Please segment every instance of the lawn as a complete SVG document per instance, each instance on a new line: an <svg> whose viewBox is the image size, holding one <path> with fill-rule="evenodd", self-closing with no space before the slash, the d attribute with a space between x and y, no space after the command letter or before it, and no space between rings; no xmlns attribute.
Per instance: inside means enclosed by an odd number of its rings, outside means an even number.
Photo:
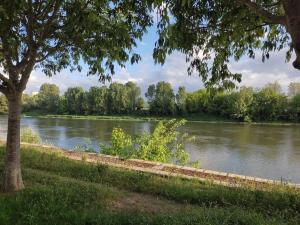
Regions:
<svg viewBox="0 0 300 225"><path fill-rule="evenodd" d="M0 224L7 225L30 224L83 224L87 225L98 224L112 225L121 224L137 224L182 225L187 224L194 225L199 224L203 225L210 224L241 224L245 225L266 224L300 224L300 195L299 191L282 187L278 187L263 191L244 188L231 188L198 181L185 180L177 178L167 178L145 173L118 169L101 165L94 165L84 162L73 161L64 157L58 153L52 153L40 148L22 147L22 161L23 177L27 189L17 193L0 194ZM4 148L0 146L0 172L2 175L3 167Z"/></svg>

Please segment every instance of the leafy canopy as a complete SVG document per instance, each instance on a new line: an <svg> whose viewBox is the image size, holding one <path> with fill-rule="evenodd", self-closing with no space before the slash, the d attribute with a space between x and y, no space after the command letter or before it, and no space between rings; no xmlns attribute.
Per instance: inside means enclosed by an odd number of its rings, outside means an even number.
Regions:
<svg viewBox="0 0 300 225"><path fill-rule="evenodd" d="M51 0L47 1L37 0L3 0L0 4L0 67L4 69L4 73L0 75L0 90L6 94L14 90L21 91L25 89L28 79L33 68L41 68L46 75L50 76L68 67L72 70L81 70L82 63L88 64L88 75L100 75L100 79L110 78L110 75L114 74L114 67L115 63L121 66L129 60L133 63L140 60L140 56L132 51L137 39L141 39L146 27L152 24L151 9L146 1L140 0L135 1L125 0L95 0L91 1L81 0ZM8 73L9 77L4 75Z"/></svg>
<svg viewBox="0 0 300 225"><path fill-rule="evenodd" d="M207 86L222 85L228 88L234 87L235 82L241 82L241 74L231 72L228 64L231 59L240 60L243 55L254 58L257 51L261 52L263 61L269 58L272 51L287 50L286 60L290 59L293 48L291 45L291 39L283 19L284 12L283 8L282 1L266 0L259 0L255 1L245 0L220 0L216 1L206 0L168 0L163 2L159 7L160 19L157 26L158 30L159 38L156 44L153 55L157 63L164 63L167 55L176 50L180 51L186 55L186 60L189 64L188 73L191 74L195 71L197 71Z"/></svg>

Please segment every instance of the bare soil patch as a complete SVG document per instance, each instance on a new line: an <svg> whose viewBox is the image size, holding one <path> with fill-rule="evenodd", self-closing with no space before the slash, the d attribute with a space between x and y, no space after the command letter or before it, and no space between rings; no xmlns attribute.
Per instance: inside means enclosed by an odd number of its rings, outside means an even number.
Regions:
<svg viewBox="0 0 300 225"><path fill-rule="evenodd" d="M150 195L138 193L135 193L131 192L119 198L112 202L110 206L114 210L118 210L135 211L151 213L153 214L165 212L172 213L178 212L181 209L189 207L188 205L182 204L177 203L169 200Z"/></svg>

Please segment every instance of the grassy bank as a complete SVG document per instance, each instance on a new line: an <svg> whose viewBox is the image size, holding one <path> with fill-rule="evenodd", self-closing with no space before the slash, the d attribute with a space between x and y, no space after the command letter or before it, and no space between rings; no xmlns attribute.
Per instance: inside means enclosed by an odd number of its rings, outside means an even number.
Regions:
<svg viewBox="0 0 300 225"><path fill-rule="evenodd" d="M176 178L165 178L145 173L128 171L100 165L96 166L83 162L77 162L63 157L57 153L53 153L30 147L22 147L22 161L24 180L27 188L23 191L13 194L0 194L0 224L113 224L179 224L252 224L300 224L300 193L293 190L280 187L265 191L224 187L198 181L189 181ZM0 145L0 171L2 175L3 167L4 148Z"/></svg>

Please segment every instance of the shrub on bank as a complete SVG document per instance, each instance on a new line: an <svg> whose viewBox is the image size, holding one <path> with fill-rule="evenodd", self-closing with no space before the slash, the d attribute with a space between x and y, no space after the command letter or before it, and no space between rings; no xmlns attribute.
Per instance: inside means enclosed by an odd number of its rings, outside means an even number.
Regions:
<svg viewBox="0 0 300 225"><path fill-rule="evenodd" d="M181 126L185 124L185 120L178 121L174 119L167 121L159 121L152 133L145 132L140 135L133 137L126 133L123 129L119 128L114 128L112 132L111 146L101 145L102 153L112 155L119 156L125 158L131 158L154 161L167 163L172 162L177 164L186 165L189 161L189 154L185 151L184 147L185 143L194 138L185 133L181 134L178 130Z"/></svg>
<svg viewBox="0 0 300 225"><path fill-rule="evenodd" d="M21 142L29 143L34 144L40 144L41 142L41 140L38 134L34 132L31 128L24 128L22 129L21 130Z"/></svg>

